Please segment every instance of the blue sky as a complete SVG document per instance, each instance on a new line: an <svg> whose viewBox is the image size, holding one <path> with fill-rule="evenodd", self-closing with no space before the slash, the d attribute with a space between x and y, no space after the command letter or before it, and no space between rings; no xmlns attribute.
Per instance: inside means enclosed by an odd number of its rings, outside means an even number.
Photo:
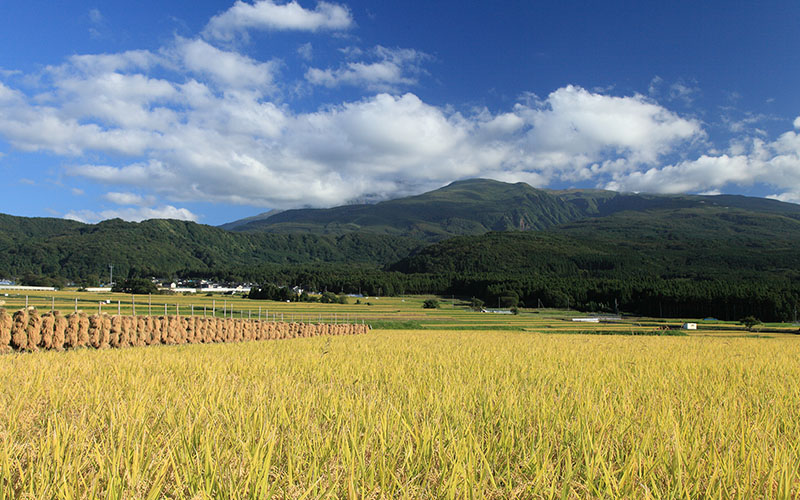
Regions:
<svg viewBox="0 0 800 500"><path fill-rule="evenodd" d="M800 29L800 2L781 2L529 2L398 2L170 1L43 2L0 2L0 171L5 182L0 211L17 215L66 217L91 222L115 216L133 220L164 216L218 224L274 208L324 206L401 196L430 190L462 178L486 177L547 188L586 187L661 193L739 193L800 203Z"/></svg>

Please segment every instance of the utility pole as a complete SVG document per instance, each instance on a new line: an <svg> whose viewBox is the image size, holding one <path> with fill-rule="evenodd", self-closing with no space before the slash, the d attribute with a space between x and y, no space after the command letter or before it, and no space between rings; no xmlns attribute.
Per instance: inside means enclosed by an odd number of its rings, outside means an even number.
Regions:
<svg viewBox="0 0 800 500"><path fill-rule="evenodd" d="M110 284L113 288L113 264L109 264L110 272Z"/></svg>

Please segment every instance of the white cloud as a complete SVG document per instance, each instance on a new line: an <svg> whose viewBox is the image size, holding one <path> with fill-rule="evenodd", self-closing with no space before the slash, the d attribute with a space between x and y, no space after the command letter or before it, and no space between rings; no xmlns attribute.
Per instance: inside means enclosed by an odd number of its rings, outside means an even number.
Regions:
<svg viewBox="0 0 800 500"><path fill-rule="evenodd" d="M567 84L542 98L529 93L508 109L458 111L450 107L430 105L413 93L401 93L397 89L416 84L428 55L411 49L349 47L341 51L344 63L327 69L309 68L306 84L365 87L379 93L302 112L293 109L282 93L292 82L280 82L279 60L259 61L230 48L223 50L204 40L177 38L159 50L73 56L47 70L34 89L27 92L0 82L0 137L17 149L66 156L64 173L106 186L104 199L121 207L101 212L74 211L70 215L88 220L121 214L131 220L163 213L194 220L196 216L172 205L155 206L157 200L223 202L281 208L336 205L355 199L375 199L417 193L461 178L484 177L545 187L555 182L587 182L616 189L663 192L716 192L728 186L764 183L775 186L776 197L792 198L800 189L800 116L793 122L795 129L773 140L743 136L724 151L709 150L701 123L667 109L652 98L637 94L616 96ZM321 2L313 12L293 3L263 1L252 4L240 2L208 23L207 32L224 41L249 28L280 29L343 29L353 23L344 7ZM651 91L667 98L693 94L654 78Z"/></svg>
<svg viewBox="0 0 800 500"><path fill-rule="evenodd" d="M224 51L212 46L201 40L178 40L177 49L187 69L197 74L208 75L218 84L226 89L249 88L265 91L271 91L273 87L273 75L276 69L274 62L260 63L250 58L234 52Z"/></svg>
<svg viewBox="0 0 800 500"><path fill-rule="evenodd" d="M223 13L212 17L204 31L204 35L209 38L229 41L251 29L284 31L285 30L313 31L324 30L342 30L350 28L354 23L347 7L341 5L325 2L319 2L314 10L308 10L301 6L295 1L283 4L277 4L270 0L261 0L251 4L238 0L232 7Z"/></svg>
<svg viewBox="0 0 800 500"><path fill-rule="evenodd" d="M109 192L102 196L106 200L119 205L126 205L149 206L153 205L156 199L152 196L148 196L144 197L135 193L125 192Z"/></svg>
<svg viewBox="0 0 800 500"><path fill-rule="evenodd" d="M76 210L66 213L63 218L86 223L94 223L104 220L118 218L128 221L138 222L149 219L175 219L196 222L200 217L185 208L179 208L169 205L165 205L153 208L147 207L132 207L109 210L96 211L88 210Z"/></svg>
<svg viewBox="0 0 800 500"><path fill-rule="evenodd" d="M311 61L313 57L313 47L310 41L299 46L297 50L298 55L303 59L307 61Z"/></svg>
<svg viewBox="0 0 800 500"><path fill-rule="evenodd" d="M570 85L555 91L537 106L518 104L514 111L533 126L527 136L528 149L539 157L539 162L556 169L580 169L594 162L602 161L609 156L613 158L625 157L627 168L635 168L640 164L655 164L662 155L671 151L676 145L686 141L701 139L704 135L700 123L695 120L682 118L640 95L625 97L614 97L589 92L584 89ZM605 169L618 163L608 163L599 170Z"/></svg>
<svg viewBox="0 0 800 500"><path fill-rule="evenodd" d="M319 85L331 88L346 85L361 86L374 91L390 91L402 86L413 85L417 83L417 77L421 72L419 65L422 61L429 59L429 55L410 49L390 49L378 46L370 53L378 60L373 62L350 62L336 69L328 69L310 68L306 73L305 77L312 85Z"/></svg>
<svg viewBox="0 0 800 500"><path fill-rule="evenodd" d="M800 184L800 135L793 131L788 131L772 142L767 142L759 138L751 138L733 143L726 153L715 155L703 155L693 160L687 160L663 167L653 167L646 171L623 173L615 176L614 180L605 184L608 189L668 193L694 192L705 190L718 190L730 185L749 186L762 183L785 191L770 197L786 201L794 200Z"/></svg>
<svg viewBox="0 0 800 500"><path fill-rule="evenodd" d="M774 199L779 201L800 204L800 191L788 191L780 194L776 194L768 195L767 198Z"/></svg>
<svg viewBox="0 0 800 500"><path fill-rule="evenodd" d="M92 23L97 24L102 23L104 19L104 18L100 10L96 8L93 8L89 10L89 18Z"/></svg>

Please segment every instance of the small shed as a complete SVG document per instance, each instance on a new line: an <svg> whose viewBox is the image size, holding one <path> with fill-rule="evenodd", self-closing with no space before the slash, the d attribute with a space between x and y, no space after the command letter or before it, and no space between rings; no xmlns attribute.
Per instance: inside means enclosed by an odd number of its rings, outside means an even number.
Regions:
<svg viewBox="0 0 800 500"><path fill-rule="evenodd" d="M684 330L697 330L697 323L684 323L681 328Z"/></svg>

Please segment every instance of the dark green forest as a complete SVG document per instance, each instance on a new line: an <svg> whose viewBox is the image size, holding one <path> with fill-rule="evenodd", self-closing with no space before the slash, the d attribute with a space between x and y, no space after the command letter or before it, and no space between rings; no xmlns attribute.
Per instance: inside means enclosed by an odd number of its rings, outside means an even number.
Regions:
<svg viewBox="0 0 800 500"><path fill-rule="evenodd" d="M307 290L382 295L431 293L484 299L487 305L565 307L591 311L624 312L657 317L714 317L731 320L751 315L765 321L795 320L800 296L800 206L777 201L737 196L667 196L622 194L605 191L542 191L526 185L475 180L456 183L431 193L377 204L283 212L235 226L235 232L185 221L153 220L137 223L111 220L92 225L58 219L0 216L0 276L29 282L94 284L112 263L119 280L150 277L215 279L268 285L298 285Z"/></svg>

